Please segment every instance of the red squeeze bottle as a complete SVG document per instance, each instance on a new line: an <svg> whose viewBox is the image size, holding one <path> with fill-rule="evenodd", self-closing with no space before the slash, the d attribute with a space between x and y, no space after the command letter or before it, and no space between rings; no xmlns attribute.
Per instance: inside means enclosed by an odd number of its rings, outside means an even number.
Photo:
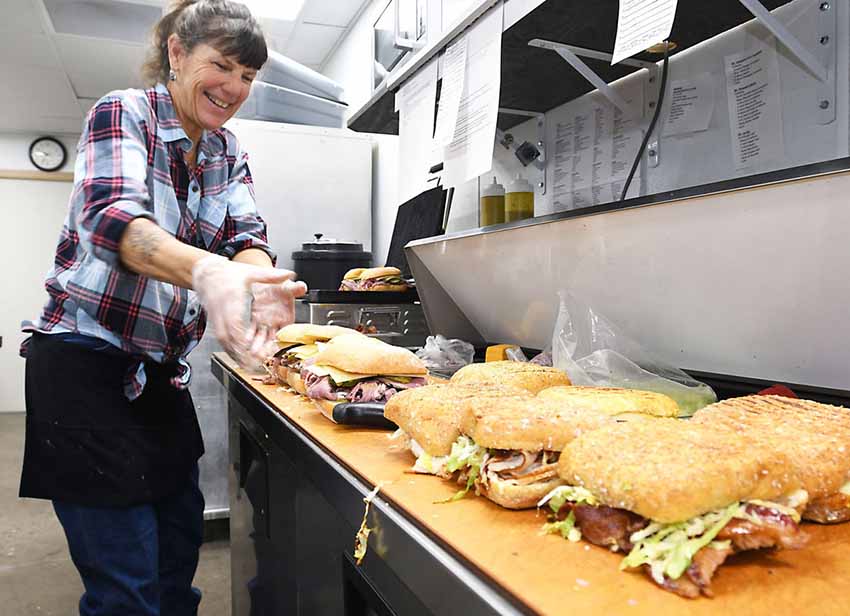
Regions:
<svg viewBox="0 0 850 616"><path fill-rule="evenodd" d="M775 384L765 389L760 391L755 395L776 395L791 398L799 398L792 390L785 386L780 384Z"/></svg>

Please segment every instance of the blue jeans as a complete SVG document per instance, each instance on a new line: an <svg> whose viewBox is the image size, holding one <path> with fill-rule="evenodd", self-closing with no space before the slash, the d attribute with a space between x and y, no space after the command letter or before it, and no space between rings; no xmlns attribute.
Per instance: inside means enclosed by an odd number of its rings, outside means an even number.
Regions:
<svg viewBox="0 0 850 616"><path fill-rule="evenodd" d="M54 509L65 531L72 559L80 574L85 590L79 602L80 616L195 616L201 597L200 591L192 586L203 536L203 518L204 500L198 486L198 470L196 466L187 480L185 489L156 503L123 508L109 508L82 506L53 500Z"/></svg>

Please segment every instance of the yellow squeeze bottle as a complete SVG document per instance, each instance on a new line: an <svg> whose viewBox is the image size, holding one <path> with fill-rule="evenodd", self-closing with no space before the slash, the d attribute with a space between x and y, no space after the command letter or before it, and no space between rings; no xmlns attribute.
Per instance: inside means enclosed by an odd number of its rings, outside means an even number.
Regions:
<svg viewBox="0 0 850 616"><path fill-rule="evenodd" d="M507 192L505 199L505 222L534 217L534 193L530 184L519 173L516 179L508 185Z"/></svg>
<svg viewBox="0 0 850 616"><path fill-rule="evenodd" d="M504 187L496 182L496 178L494 175L493 183L482 190L480 202L480 227L502 223L505 221L505 192Z"/></svg>

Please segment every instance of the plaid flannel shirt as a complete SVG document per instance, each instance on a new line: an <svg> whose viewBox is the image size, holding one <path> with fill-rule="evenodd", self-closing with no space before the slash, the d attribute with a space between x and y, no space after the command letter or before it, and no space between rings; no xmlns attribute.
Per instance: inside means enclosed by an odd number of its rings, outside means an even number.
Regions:
<svg viewBox="0 0 850 616"><path fill-rule="evenodd" d="M182 157L193 145L179 123L168 88L161 84L152 89L115 91L101 98L88 114L78 146L74 185L67 217L60 235L52 268L45 283L49 298L37 322L24 327L24 331L51 333L75 332L100 338L139 358L125 380L125 393L131 401L141 394L146 380L143 361L178 362L179 368L174 386L187 387L191 370L184 357L196 346L204 333L206 318L195 292L129 272L119 261L119 242L128 224L137 217L148 218L184 243L231 258L246 248L261 248L274 257L268 246L265 225L256 210L253 185L245 154L233 134L225 129L204 132L199 144L196 169L190 171Z"/></svg>

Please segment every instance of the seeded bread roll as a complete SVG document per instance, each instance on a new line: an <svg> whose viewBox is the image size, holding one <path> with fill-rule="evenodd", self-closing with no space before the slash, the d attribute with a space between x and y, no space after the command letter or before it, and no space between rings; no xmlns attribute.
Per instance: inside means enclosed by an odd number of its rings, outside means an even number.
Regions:
<svg viewBox="0 0 850 616"><path fill-rule="evenodd" d="M771 447L785 454L801 478L803 487L809 494L810 504L803 514L804 518L823 523L850 521L850 499L838 490L850 481L850 409L780 396L747 396L728 399L706 407L697 412L692 419L693 423L712 427L716 430L729 430L742 439Z"/></svg>
<svg viewBox="0 0 850 616"><path fill-rule="evenodd" d="M546 388L561 385L571 385L570 381L566 373L555 368L537 365L526 362L504 361L468 364L456 372L451 379L452 383L460 384L505 385L522 388L534 394Z"/></svg>
<svg viewBox="0 0 850 616"><path fill-rule="evenodd" d="M561 478L556 477L549 479L543 480L532 483L520 483L515 480L495 479L490 479L485 487L479 488L481 495L501 506L510 509L528 509L536 507L539 501L555 488L563 484Z"/></svg>
<svg viewBox="0 0 850 616"><path fill-rule="evenodd" d="M578 386L556 386L542 390L537 397L542 401L563 407L573 407L613 416L631 413L637 413L663 417L677 417L679 413L678 404L670 397L659 393L632 389Z"/></svg>
<svg viewBox="0 0 850 616"><path fill-rule="evenodd" d="M460 435L459 425L467 405L474 402L484 408L495 408L512 398L532 398L526 391L510 388L498 387L486 388L449 384L434 384L402 391L392 397L385 405L384 415L398 426L421 446L427 454L434 456L444 456L450 453L452 445Z"/></svg>
<svg viewBox="0 0 850 616"><path fill-rule="evenodd" d="M673 419L657 419L650 421L618 422L584 434L565 447L559 462L559 474L566 484L586 487L604 505L628 510L655 521L665 523L677 522L747 499L776 500L801 488L800 478L793 472L788 456L762 443L725 430L716 430L709 426Z"/></svg>

